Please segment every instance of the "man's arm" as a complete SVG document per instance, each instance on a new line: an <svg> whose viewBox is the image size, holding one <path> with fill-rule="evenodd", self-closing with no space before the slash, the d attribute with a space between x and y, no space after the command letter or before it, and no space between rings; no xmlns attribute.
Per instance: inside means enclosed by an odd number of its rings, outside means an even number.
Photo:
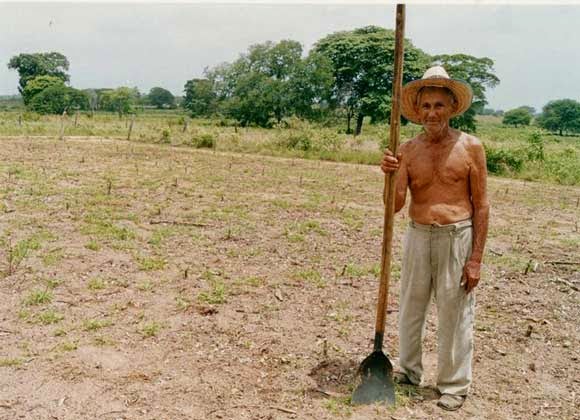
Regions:
<svg viewBox="0 0 580 420"><path fill-rule="evenodd" d="M489 215L490 206L487 195L487 171L485 153L482 143L476 138L472 137L469 141L467 148L470 158L470 168L469 183L473 208L473 237L472 252L470 257L464 268L464 280L467 294L478 284L480 278L481 264L488 231Z"/></svg>
<svg viewBox="0 0 580 420"><path fill-rule="evenodd" d="M397 158L393 157L392 153L388 148L385 152L385 154L381 163L381 168L385 174L390 173L394 173L396 170L395 189L395 212L399 212L403 208L405 204L408 185L408 180L407 159L405 159L405 155L406 149L405 145L401 145L400 151L397 155ZM385 191L384 190L383 201L384 201L386 197Z"/></svg>

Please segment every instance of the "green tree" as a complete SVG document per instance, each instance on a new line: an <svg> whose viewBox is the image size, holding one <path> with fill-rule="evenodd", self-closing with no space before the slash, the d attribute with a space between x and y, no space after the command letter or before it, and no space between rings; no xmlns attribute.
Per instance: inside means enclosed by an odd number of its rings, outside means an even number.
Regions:
<svg viewBox="0 0 580 420"><path fill-rule="evenodd" d="M31 97L25 97L23 92L29 81L39 76L52 76L60 79L64 82L69 82L69 76L66 72L69 68L69 63L67 58L63 55L57 52L43 53L21 54L12 57L8 64L8 68L16 70L19 74L19 90L26 104Z"/></svg>
<svg viewBox="0 0 580 420"><path fill-rule="evenodd" d="M116 112L120 118L124 115L134 112L134 107L140 96L139 92L136 88L120 87L113 90L107 90L100 93L100 109L112 112Z"/></svg>
<svg viewBox="0 0 580 420"><path fill-rule="evenodd" d="M394 31L374 26L369 26L351 31L342 31L331 34L318 41L314 47L314 51L327 57L331 63L334 78L333 93L333 105L346 109L347 127L347 133L351 132L351 119L356 116L355 136L360 134L365 116L369 116L375 121L388 119L390 112L390 98L392 89L395 37ZM403 82L405 83L421 77L429 63L429 56L421 50L415 47L409 40L405 40Z"/></svg>
<svg viewBox="0 0 580 420"><path fill-rule="evenodd" d="M451 120L451 126L465 131L472 132L476 132L475 115L482 112L487 103L486 96L486 89L495 87L499 84L500 80L494 73L493 67L494 63L490 58L484 57L476 57L464 54L458 54L450 55L445 54L433 56L433 64L442 65L452 78L459 79L469 83L473 91L473 102L470 108L463 114Z"/></svg>
<svg viewBox="0 0 580 420"><path fill-rule="evenodd" d="M23 99L26 105L31 103L32 98L41 92L49 87L54 86L65 86L64 81L57 77L53 76L41 75L29 80L24 89L22 93Z"/></svg>
<svg viewBox="0 0 580 420"><path fill-rule="evenodd" d="M159 87L152 88L147 96L148 101L159 109L168 108L175 108L175 98L173 94L169 91L163 88Z"/></svg>
<svg viewBox="0 0 580 420"><path fill-rule="evenodd" d="M56 84L46 88L32 97L29 103L29 108L33 111L43 114L61 114L65 111L69 111L78 109L86 111L89 107L89 99L85 92L60 84Z"/></svg>
<svg viewBox="0 0 580 420"><path fill-rule="evenodd" d="M542 113L537 119L538 123L541 127L553 132L557 132L561 136L565 133L576 133L580 132L580 103L571 99L553 100L543 107Z"/></svg>
<svg viewBox="0 0 580 420"><path fill-rule="evenodd" d="M505 125L512 125L517 128L519 124L520 125L529 125L531 121L532 116L527 109L521 108L518 108L505 112L502 123Z"/></svg>
<svg viewBox="0 0 580 420"><path fill-rule="evenodd" d="M315 55L302 59L302 47L297 41L285 40L277 43L267 42L251 46L246 54L242 54L236 61L230 64L224 64L206 72L207 78L211 81L221 112L237 120L243 125L254 124L262 126L270 126L274 121L280 123L283 118L292 115L310 116L315 113L311 111L327 96L322 91L328 83L318 83L332 77L329 71L328 62Z"/></svg>
<svg viewBox="0 0 580 420"><path fill-rule="evenodd" d="M184 87L185 96L183 100L183 107L191 112L189 114L193 117L205 116L210 115L216 110L216 102L217 96L211 81L207 79L194 79L187 81Z"/></svg>

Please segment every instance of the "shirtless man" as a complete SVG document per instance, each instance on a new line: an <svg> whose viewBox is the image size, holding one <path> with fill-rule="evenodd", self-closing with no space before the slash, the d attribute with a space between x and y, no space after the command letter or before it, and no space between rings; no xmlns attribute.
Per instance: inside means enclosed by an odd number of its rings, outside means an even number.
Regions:
<svg viewBox="0 0 580 420"><path fill-rule="evenodd" d="M474 289L480 280L481 263L488 229L489 207L486 190L487 171L484 149L481 142L474 137L449 127L449 119L469 109L472 98L471 87L460 81L451 79L441 66L429 68L422 79L406 84L402 92L402 113L406 118L423 126L423 132L401 146L396 157L387 149L380 167L385 173L397 171L395 208L397 212L404 206L408 188L411 194L409 212L411 222L405 237L401 282L399 325L401 373L397 379L401 382L418 385L422 379L422 341L424 333L425 319L431 296L435 296L438 318L438 368L437 387L441 395L437 405L448 410L457 410L463 405L472 379L471 366L473 350Z"/></svg>

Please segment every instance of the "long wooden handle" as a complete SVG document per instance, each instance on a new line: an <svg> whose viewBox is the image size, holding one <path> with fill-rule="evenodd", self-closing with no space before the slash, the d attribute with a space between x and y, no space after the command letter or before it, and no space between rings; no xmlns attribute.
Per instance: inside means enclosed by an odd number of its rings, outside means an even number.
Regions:
<svg viewBox="0 0 580 420"><path fill-rule="evenodd" d="M392 243L395 208L395 173L390 173L385 176L384 200L385 206L382 252L380 282L375 331L375 339L374 346L375 350L381 350L383 342L388 294L391 270ZM400 103L402 84L405 16L405 4L397 4L396 12L395 52L393 84L391 118L390 125L390 143L389 148L395 156L398 148L400 130Z"/></svg>

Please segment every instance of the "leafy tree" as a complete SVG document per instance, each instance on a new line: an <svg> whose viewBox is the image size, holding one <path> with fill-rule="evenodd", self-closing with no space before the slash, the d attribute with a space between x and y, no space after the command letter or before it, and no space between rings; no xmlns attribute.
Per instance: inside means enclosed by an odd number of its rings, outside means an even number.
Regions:
<svg viewBox="0 0 580 420"><path fill-rule="evenodd" d="M365 116L369 116L375 121L387 119L390 114L390 98L392 87L395 40L395 35L394 31L374 26L368 26L350 31L342 31L331 34L318 41L314 47L314 51L327 57L331 63L334 78L333 93L334 105L345 109L347 120L347 132L351 133L351 119L356 116L356 124L355 135L360 134ZM405 83L421 77L429 63L429 56L421 50L415 47L409 40L405 40L403 82Z"/></svg>
<svg viewBox="0 0 580 420"><path fill-rule="evenodd" d="M100 95L100 108L107 111L119 113L119 118L134 111L134 107L140 96L137 88L120 87L114 90L109 90L103 91Z"/></svg>
<svg viewBox="0 0 580 420"><path fill-rule="evenodd" d="M505 125L514 125L517 129L518 125L529 125L531 121L532 116L527 109L521 107L505 112L502 123Z"/></svg>
<svg viewBox="0 0 580 420"><path fill-rule="evenodd" d="M49 87L54 86L64 86L64 81L57 77L53 76L41 75L43 76L38 76L28 81L22 93L23 99L26 104L30 104L33 97Z"/></svg>
<svg viewBox="0 0 580 420"><path fill-rule="evenodd" d="M8 64L8 68L17 70L20 76L19 85L19 92L21 93L26 105L31 97L26 97L23 93L29 81L39 76L52 76L61 79L63 83L69 81L69 76L66 72L69 68L69 63L67 58L63 55L57 52L52 52L48 53L43 53L21 54L12 57Z"/></svg>
<svg viewBox="0 0 580 420"><path fill-rule="evenodd" d="M183 100L183 107L190 111L192 117L206 116L212 114L216 108L216 102L217 96L215 91L214 93L213 83L207 79L193 79L188 81L187 81L184 87L185 96Z"/></svg>
<svg viewBox="0 0 580 420"><path fill-rule="evenodd" d="M173 94L169 91L163 88L159 87L155 87L150 90L148 97L148 101L159 109L168 108L175 108L175 98Z"/></svg>
<svg viewBox="0 0 580 420"><path fill-rule="evenodd" d="M553 100L543 107L542 114L537 118L538 123L541 127L553 132L557 132L560 136L567 132L571 132L575 133L580 132L580 103L571 99Z"/></svg>
<svg viewBox="0 0 580 420"><path fill-rule="evenodd" d="M320 116L324 113L324 109L328 109L331 99L334 80L332 73L332 64L328 58L318 53L311 51L307 58L296 64L292 77L288 82L288 100L291 105L293 111L297 116L309 119L313 119Z"/></svg>
<svg viewBox="0 0 580 420"><path fill-rule="evenodd" d="M442 65L451 77L462 80L470 84L473 91L473 102L470 108L462 115L452 119L450 123L452 127L471 132L476 132L475 117L476 113L481 113L487 103L486 96L486 89L495 87L500 81L494 73L493 67L494 63L490 58L484 57L480 58L464 54L458 54L450 55L445 54L433 56L433 64Z"/></svg>
<svg viewBox="0 0 580 420"><path fill-rule="evenodd" d="M87 95L82 91L66 86L62 83L49 86L37 94L30 100L29 104L30 110L43 114L61 114L65 111L76 109L85 110L89 108L89 100Z"/></svg>
<svg viewBox="0 0 580 420"><path fill-rule="evenodd" d="M284 40L277 43L267 42L251 46L246 54L242 54L236 61L230 64L224 64L206 72L207 77L210 81L222 112L239 121L242 125L255 124L262 126L270 126L273 120L279 123L287 116L294 115L308 116L312 115L312 108L320 103L326 95L321 91L330 84L323 81L332 78L326 61L315 55L302 59L302 46L296 41Z"/></svg>

